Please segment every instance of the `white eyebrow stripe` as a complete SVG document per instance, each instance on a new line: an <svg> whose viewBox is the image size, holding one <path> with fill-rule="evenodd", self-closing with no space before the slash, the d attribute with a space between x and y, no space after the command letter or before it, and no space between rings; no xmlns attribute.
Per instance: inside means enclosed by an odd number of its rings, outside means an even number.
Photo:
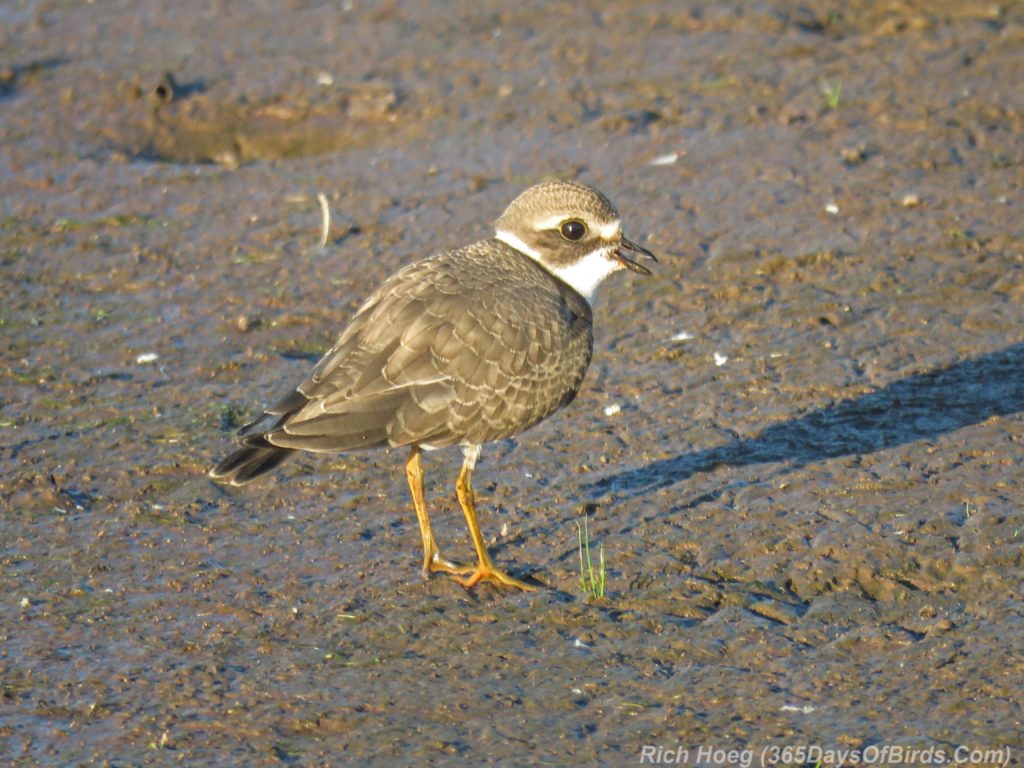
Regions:
<svg viewBox="0 0 1024 768"><path fill-rule="evenodd" d="M558 227L566 221L575 218L572 214L564 213L537 221L536 226L539 230L554 229ZM621 235L621 223L618 219L602 226L597 229L599 236L603 239L610 240Z"/></svg>
<svg viewBox="0 0 1024 768"><path fill-rule="evenodd" d="M565 221L572 218L572 216L568 214L560 214L537 221L536 226L538 230L554 229L559 226Z"/></svg>

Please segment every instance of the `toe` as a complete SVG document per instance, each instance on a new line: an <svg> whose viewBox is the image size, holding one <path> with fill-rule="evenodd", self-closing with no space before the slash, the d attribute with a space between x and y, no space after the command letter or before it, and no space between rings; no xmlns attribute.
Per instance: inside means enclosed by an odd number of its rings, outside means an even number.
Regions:
<svg viewBox="0 0 1024 768"><path fill-rule="evenodd" d="M455 577L458 582L467 589L470 589L480 582L485 581L500 587L506 587L518 589L524 591L536 591L537 587L516 579L497 568L477 566L467 578Z"/></svg>
<svg viewBox="0 0 1024 768"><path fill-rule="evenodd" d="M423 578L429 578L430 574L434 572L441 572L456 575L464 575L473 573L475 569L473 566L463 566L443 558L439 554L435 554L430 560L424 563L423 570Z"/></svg>

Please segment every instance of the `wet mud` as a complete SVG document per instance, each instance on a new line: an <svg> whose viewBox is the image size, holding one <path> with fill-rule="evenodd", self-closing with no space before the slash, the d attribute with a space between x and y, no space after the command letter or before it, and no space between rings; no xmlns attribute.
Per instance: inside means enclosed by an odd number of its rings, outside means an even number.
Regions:
<svg viewBox="0 0 1024 768"><path fill-rule="evenodd" d="M733 749L770 747L978 749L978 763L1020 761L1024 675L1024 215L1024 6L1011 2L545 4L543 9L499 3L142 3L17 2L0 7L0 361L0 753L10 765L640 764L643 747ZM498 564L547 588L527 595L419 578L419 534L402 471L404 451L297 458L264 482L229 492L204 477L238 426L300 379L379 280L414 258L490 234L490 223L523 187L548 175L576 177L602 188L622 210L627 234L661 256L656 276L615 275L598 296L596 359L574 404L517 439L486 447L475 477L482 523ZM457 451L426 456L428 502L446 556L465 561L472 551L454 495ZM582 593L576 523L584 517L607 572L603 598ZM319 249L322 193L333 213L327 247Z"/></svg>
<svg viewBox="0 0 1024 768"><path fill-rule="evenodd" d="M107 135L111 143L129 157L177 163L216 162L233 169L243 162L287 158L341 151L378 136L385 125L398 117L394 110L398 99L394 90L379 84L358 84L348 87L336 86L331 75L321 72L317 83L321 91L330 90L329 99L318 93L293 93L254 103L244 97L236 101L217 101L206 98L203 84L180 84L169 71L148 87L136 82L129 83L124 92L138 107L138 114L133 119L110 126Z"/></svg>

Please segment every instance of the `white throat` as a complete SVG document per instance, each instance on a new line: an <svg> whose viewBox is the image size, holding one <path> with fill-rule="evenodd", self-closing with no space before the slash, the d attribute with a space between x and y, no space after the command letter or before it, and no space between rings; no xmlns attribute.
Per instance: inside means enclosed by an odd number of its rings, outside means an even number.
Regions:
<svg viewBox="0 0 1024 768"><path fill-rule="evenodd" d="M622 268L621 264L612 257L613 248L604 248L590 253L581 260L567 267L554 268L543 265L550 271L578 292L592 305L594 296L597 288L608 275Z"/></svg>
<svg viewBox="0 0 1024 768"><path fill-rule="evenodd" d="M545 262L541 253L527 245L513 233L499 229L494 236L511 247L535 260L544 268L567 284L586 299L592 305L596 289L605 278L622 267L621 263L613 257L614 247L607 247L593 251L576 263L565 267L556 267Z"/></svg>

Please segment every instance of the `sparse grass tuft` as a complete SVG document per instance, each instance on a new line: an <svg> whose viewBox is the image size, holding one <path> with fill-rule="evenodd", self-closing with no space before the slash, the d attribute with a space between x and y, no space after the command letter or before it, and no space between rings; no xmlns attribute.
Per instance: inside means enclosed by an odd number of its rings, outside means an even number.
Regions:
<svg viewBox="0 0 1024 768"><path fill-rule="evenodd" d="M580 586L583 592L593 598L602 598L605 593L605 565L603 545L599 548L599 561L596 573L591 559L589 531L586 515L584 516L582 527L577 520L580 573Z"/></svg>
<svg viewBox="0 0 1024 768"><path fill-rule="evenodd" d="M822 83L822 90L824 94L826 106L831 110L835 110L839 106L842 90L842 83L838 81L834 82L826 81Z"/></svg>

